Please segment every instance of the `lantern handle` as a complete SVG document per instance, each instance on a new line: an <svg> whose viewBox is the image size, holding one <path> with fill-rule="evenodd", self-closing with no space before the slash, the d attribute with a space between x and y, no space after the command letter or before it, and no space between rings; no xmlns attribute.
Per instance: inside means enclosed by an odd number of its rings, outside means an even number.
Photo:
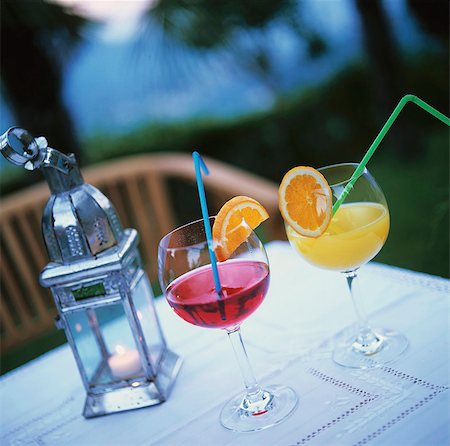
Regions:
<svg viewBox="0 0 450 446"><path fill-rule="evenodd" d="M1 153L7 160L16 165L21 166L28 170L32 170L49 167L56 169L65 174L68 174L71 166L75 164L75 160L73 156L67 156L56 150L48 147L48 143L45 137L34 138L32 134L26 130L18 127L11 127L0 137L1 147Z"/></svg>

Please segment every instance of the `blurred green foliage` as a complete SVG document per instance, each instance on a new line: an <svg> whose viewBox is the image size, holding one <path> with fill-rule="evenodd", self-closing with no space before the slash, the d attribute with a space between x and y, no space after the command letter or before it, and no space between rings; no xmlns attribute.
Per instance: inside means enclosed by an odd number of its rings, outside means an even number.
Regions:
<svg viewBox="0 0 450 446"><path fill-rule="evenodd" d="M380 154L371 164L370 170L384 190L389 206L391 217L391 225L389 237L385 245L375 260L380 262L447 277L449 276L449 170L448 130L444 129L432 131L426 142L422 156L413 162L406 162L386 154Z"/></svg>

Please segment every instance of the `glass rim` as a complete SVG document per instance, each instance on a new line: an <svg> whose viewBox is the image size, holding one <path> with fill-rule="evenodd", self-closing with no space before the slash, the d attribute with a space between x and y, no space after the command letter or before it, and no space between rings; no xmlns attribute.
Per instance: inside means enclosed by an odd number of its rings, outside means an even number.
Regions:
<svg viewBox="0 0 450 446"><path fill-rule="evenodd" d="M159 243L160 248L162 245L164 240L175 233L190 226L201 222L202 223L204 222L203 218L199 218L199 219L186 223L180 226L175 228L162 237ZM210 216L208 217L209 221L210 221L216 218L215 214L214 216ZM204 242L207 242L206 238Z"/></svg>
<svg viewBox="0 0 450 446"><path fill-rule="evenodd" d="M323 170L328 169L339 167L354 167L356 168L352 171L354 172L359 165L360 163L351 162L348 162L344 163L338 163L321 167L316 170L320 172L321 174ZM351 175L350 177L344 180L334 183L328 185L331 187L338 186L349 182L351 178ZM370 173L369 172L367 168L368 167L364 167L364 170L362 171L360 176Z"/></svg>

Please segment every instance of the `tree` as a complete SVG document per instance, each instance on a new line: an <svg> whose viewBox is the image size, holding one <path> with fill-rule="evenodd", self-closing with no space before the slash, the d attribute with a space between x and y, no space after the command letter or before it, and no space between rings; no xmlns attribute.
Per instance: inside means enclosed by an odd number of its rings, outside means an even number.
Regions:
<svg viewBox="0 0 450 446"><path fill-rule="evenodd" d="M380 0L355 0L356 6L361 18L364 42L372 72L373 84L375 90L379 108L381 113L385 114L392 109L392 100L399 100L398 71L398 65L400 61L399 52L387 17Z"/></svg>
<svg viewBox="0 0 450 446"><path fill-rule="evenodd" d="M429 34L440 40L444 45L445 51L448 51L449 45L449 23L450 5L448 0L430 0L426 1L422 0L407 0L409 8L417 19L424 30Z"/></svg>
<svg viewBox="0 0 450 446"><path fill-rule="evenodd" d="M402 67L402 59L387 16L382 4L381 0L354 0L356 8L359 13L361 21L363 38L368 58L368 63L371 75L371 81L374 93L374 101L376 105L378 118L381 124L385 121L405 92L400 89L400 74ZM419 148L411 131L403 120L398 120L389 135L394 141L393 145L398 155L405 157L411 157L416 156Z"/></svg>
<svg viewBox="0 0 450 446"><path fill-rule="evenodd" d="M1 80L2 92L10 106L19 126L24 127L36 136L44 135L49 141L50 145L63 151L75 153L78 159L81 158L76 135L68 112L63 103L61 95L62 79L62 69L69 57L70 51L80 38L80 30L86 20L70 13L58 5L47 3L41 0L2 0L1 17Z"/></svg>

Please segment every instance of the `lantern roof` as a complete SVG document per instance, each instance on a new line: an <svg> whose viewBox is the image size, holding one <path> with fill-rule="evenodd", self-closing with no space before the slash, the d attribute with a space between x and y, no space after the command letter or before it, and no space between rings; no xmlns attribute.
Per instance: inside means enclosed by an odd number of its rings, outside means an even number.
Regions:
<svg viewBox="0 0 450 446"><path fill-rule="evenodd" d="M124 229L123 236L118 244L103 254L74 263L68 264L63 264L56 262L50 262L43 270L40 275L40 284L44 287L52 287L58 285L62 285L74 282L78 282L93 277L98 277L102 275L106 275L115 271L120 271L128 266L130 255L134 253L137 246L139 237L137 231L133 229Z"/></svg>

